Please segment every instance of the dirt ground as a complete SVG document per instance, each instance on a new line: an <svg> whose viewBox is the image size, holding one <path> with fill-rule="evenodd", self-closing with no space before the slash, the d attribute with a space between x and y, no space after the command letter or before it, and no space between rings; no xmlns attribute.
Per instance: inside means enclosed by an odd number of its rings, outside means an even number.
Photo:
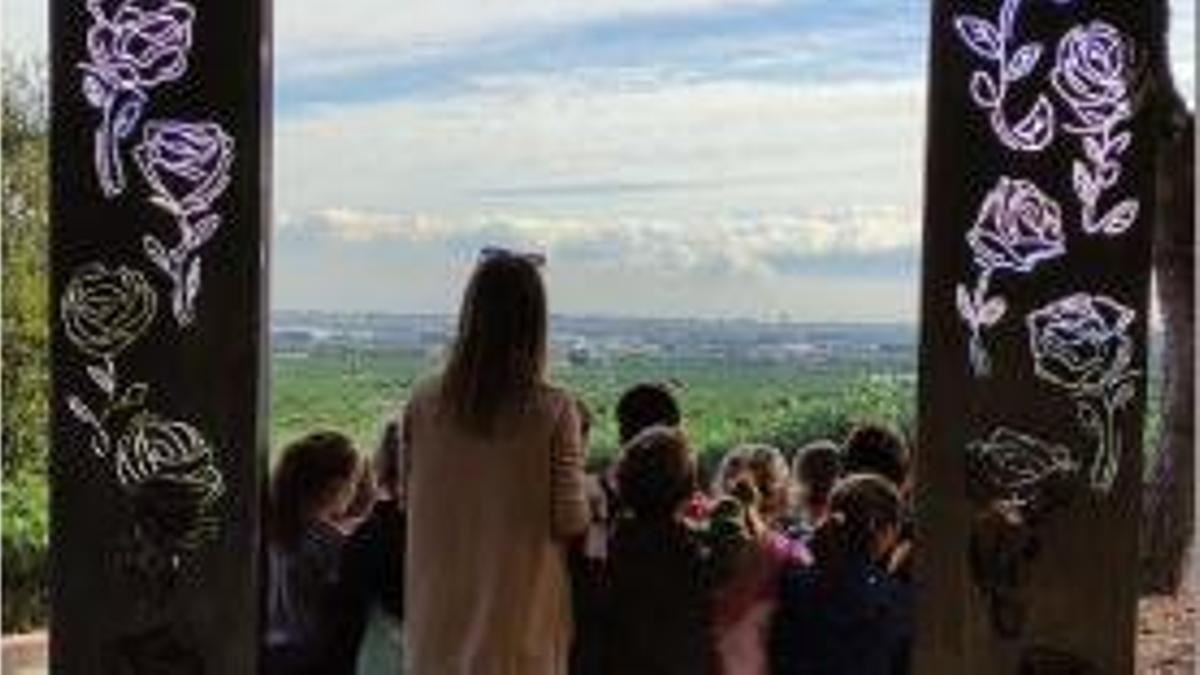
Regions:
<svg viewBox="0 0 1200 675"><path fill-rule="evenodd" d="M1197 592L1191 591L1174 596L1163 596L1144 599L1140 603L1137 670L1138 675L1192 675L1196 670Z"/></svg>
<svg viewBox="0 0 1200 675"><path fill-rule="evenodd" d="M1196 670L1197 593L1190 592L1174 596L1155 597L1143 600L1140 604L1137 675L1192 675ZM7 675L47 675L45 633L20 637L6 636L3 642L1 672Z"/></svg>

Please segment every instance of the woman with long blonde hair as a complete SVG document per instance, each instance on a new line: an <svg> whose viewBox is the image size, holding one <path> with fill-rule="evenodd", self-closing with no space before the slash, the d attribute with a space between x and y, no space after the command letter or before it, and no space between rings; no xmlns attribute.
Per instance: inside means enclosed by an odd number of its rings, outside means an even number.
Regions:
<svg viewBox="0 0 1200 675"><path fill-rule="evenodd" d="M405 591L406 671L429 675L566 675L571 637L570 588L564 553L566 541L584 532L587 520L580 425L573 397L546 382L548 308L537 257L488 248L474 270L463 299L457 334L443 373L417 386L403 416L404 495L409 521Z"/></svg>

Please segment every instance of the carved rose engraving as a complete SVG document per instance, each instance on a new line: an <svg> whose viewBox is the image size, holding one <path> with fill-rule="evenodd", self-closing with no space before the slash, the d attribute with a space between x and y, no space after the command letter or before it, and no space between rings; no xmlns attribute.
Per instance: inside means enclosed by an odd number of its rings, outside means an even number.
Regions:
<svg viewBox="0 0 1200 675"><path fill-rule="evenodd" d="M1066 248L1059 205L1031 181L1001 176L982 202L974 224L965 236L979 274L972 288L959 284L956 301L959 313L970 331L970 357L973 370L978 377L990 373L990 357L983 341L983 330L997 323L1006 313L1007 301L1000 295L989 297L990 285L996 274L1005 271L1021 274L1029 274L1042 262L1064 255Z"/></svg>
<svg viewBox="0 0 1200 675"><path fill-rule="evenodd" d="M90 61L78 65L83 72L82 89L89 104L102 111L102 120L94 135L94 162L101 188L106 196L114 197L124 191L125 181L120 146L133 132L141 118L147 102L146 90L180 79L187 71L195 12L190 4L173 0L123 0L111 13L107 12L103 0L88 0L87 7L91 20L86 42Z"/></svg>
<svg viewBox="0 0 1200 675"><path fill-rule="evenodd" d="M1120 467L1121 445L1115 417L1135 396L1138 371L1131 369L1135 345L1128 331L1137 315L1134 311L1105 296L1077 293L1058 300L1030 314L1027 323L1035 373L1042 379L1068 391L1076 400L1080 422L1097 437L1097 448L1091 464L1090 481L1095 490L1107 492L1114 483Z"/></svg>
<svg viewBox="0 0 1200 675"><path fill-rule="evenodd" d="M216 233L222 222L220 216L209 212L214 201L225 191L230 181L229 173L234 157L233 139L217 124L210 122L190 123L171 121L153 121L146 124L143 139L134 154L143 175L155 193L150 200L176 218L179 240L169 248L152 235L143 237L143 246L147 255L172 283L172 306L174 317L180 326L190 325L195 317L194 303L201 286L201 259L197 251Z"/></svg>

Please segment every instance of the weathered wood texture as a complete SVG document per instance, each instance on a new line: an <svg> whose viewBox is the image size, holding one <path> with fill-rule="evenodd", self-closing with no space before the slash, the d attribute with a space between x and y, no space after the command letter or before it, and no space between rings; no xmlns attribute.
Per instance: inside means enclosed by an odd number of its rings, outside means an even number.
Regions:
<svg viewBox="0 0 1200 675"><path fill-rule="evenodd" d="M1157 98L1157 130L1158 189L1153 241L1156 289L1163 320L1164 352L1161 367L1162 397L1159 440L1148 469L1141 527L1141 589L1143 594L1174 593L1180 589L1195 533L1195 380L1194 355L1195 309L1195 119L1175 86L1171 70L1168 40L1171 15L1168 0L1153 0L1156 39L1150 55L1155 88L1161 93Z"/></svg>
<svg viewBox="0 0 1200 675"><path fill-rule="evenodd" d="M258 547L259 479L266 460L266 257L269 228L269 40L267 0L194 4L185 0L54 0L50 3L52 60L52 298L52 667L54 673L214 673L254 673L258 630Z"/></svg>
<svg viewBox="0 0 1200 675"><path fill-rule="evenodd" d="M1118 0L941 0L933 3L922 300L918 513L919 628L914 672L1016 675L1020 673L1132 673L1135 632L1137 557L1150 248L1155 195L1154 142L1143 50L1150 41L1149 5Z"/></svg>

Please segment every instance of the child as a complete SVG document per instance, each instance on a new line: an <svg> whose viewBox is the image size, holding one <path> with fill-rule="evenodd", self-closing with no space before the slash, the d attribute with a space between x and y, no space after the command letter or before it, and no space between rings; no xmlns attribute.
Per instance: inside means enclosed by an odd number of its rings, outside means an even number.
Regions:
<svg viewBox="0 0 1200 675"><path fill-rule="evenodd" d="M855 428L845 441L843 449L844 474L867 473L881 476L893 484L901 494L902 500L906 500L911 487L909 483L909 452L902 438L885 427L873 424L864 424ZM911 582L914 536L912 523L905 517L902 522L899 542L888 566L895 577Z"/></svg>
<svg viewBox="0 0 1200 675"><path fill-rule="evenodd" d="M610 526L607 511L607 500L598 475L590 474L585 477L585 492L588 502L590 518L585 534L572 543L568 551L568 560L571 576L574 631L569 662L569 672L573 675L603 675L605 671L605 630L608 623L608 599L607 554ZM582 399L576 399L582 442L585 449L588 445L592 423L592 413Z"/></svg>
<svg viewBox="0 0 1200 675"><path fill-rule="evenodd" d="M618 400L615 411L618 427L618 443L623 446L642 431L653 426L676 428L681 424L681 411L677 401L667 385L655 383L639 383L625 390ZM621 513L623 508L615 484L616 465L599 475L599 486L603 491L611 526Z"/></svg>
<svg viewBox="0 0 1200 675"><path fill-rule="evenodd" d="M286 447L275 471L270 492L267 619L265 639L265 671L275 675L313 675L346 672L346 664L339 660L334 629L339 619L337 591L342 574L343 548L350 528L344 517L354 497L360 469L360 460L349 439L340 433L324 431L312 433Z"/></svg>
<svg viewBox="0 0 1200 675"><path fill-rule="evenodd" d="M901 497L893 484L877 475L858 474L842 479L831 493L829 514L810 540L815 564L786 571L780 586L780 603L771 635L772 672L782 675L894 675L906 662L907 648L911 638L911 601L907 586L898 582L886 572L886 563L897 540L901 517Z"/></svg>
<svg viewBox="0 0 1200 675"><path fill-rule="evenodd" d="M611 580L611 616L607 671L615 675L709 675L715 672L711 611L711 569L699 535L683 522L682 512L696 488L696 467L688 442L680 430L657 425L641 432L625 445L617 469L617 485L628 512L618 522L609 557Z"/></svg>
<svg viewBox="0 0 1200 675"><path fill-rule="evenodd" d="M654 383L639 383L626 390L619 399L616 407L619 441L622 445L628 442L641 431L652 426L660 425L670 427L678 427L681 421L681 414L679 406L670 389L665 385Z"/></svg>
<svg viewBox="0 0 1200 675"><path fill-rule="evenodd" d="M819 526L827 514L829 495L835 483L841 474L841 461L838 448L832 441L823 439L808 443L797 452L793 467L793 474L800 491L799 500L801 509L800 536L805 539Z"/></svg>
<svg viewBox="0 0 1200 675"><path fill-rule="evenodd" d="M399 478L401 445L399 423L391 420L386 426L371 466L363 474L368 479L359 483L368 486L369 498L360 496L356 501L372 504L346 545L344 556L344 572L339 593L342 617L338 627L338 644L341 651L340 663L357 663L357 673L399 672L401 666L399 634L403 613L404 544L407 524L401 509Z"/></svg>
<svg viewBox="0 0 1200 675"><path fill-rule="evenodd" d="M871 473L889 480L897 489L904 490L906 482L907 474L908 454L903 441L898 435L885 427L874 424L863 424L854 428L843 443L843 470L845 474Z"/></svg>
<svg viewBox="0 0 1200 675"><path fill-rule="evenodd" d="M775 610L779 577L787 567L807 564L811 558L802 546L787 539L780 530L783 519L790 509L792 491L787 463L778 449L764 445L744 445L731 450L723 459L715 479L714 491L721 499L714 511L712 530L717 535L722 529L723 514L738 513L729 507L729 496L741 505L740 515L743 544L739 550L718 544L718 561L724 573L714 598L714 621L721 672L727 675L765 675L768 671L768 644L771 619Z"/></svg>

